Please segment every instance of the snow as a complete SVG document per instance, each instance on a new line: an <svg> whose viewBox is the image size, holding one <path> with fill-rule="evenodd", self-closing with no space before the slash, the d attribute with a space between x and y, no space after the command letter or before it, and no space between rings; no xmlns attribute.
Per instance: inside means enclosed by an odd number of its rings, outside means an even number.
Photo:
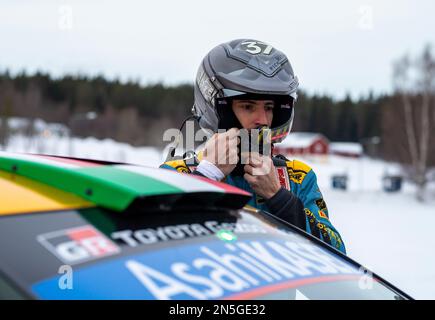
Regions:
<svg viewBox="0 0 435 320"><path fill-rule="evenodd" d="M33 129L36 134L43 134L45 131L45 135L48 132L56 134L60 136L64 135L68 135L69 129L65 125L58 123L47 123L40 119L35 119L32 125ZM29 119L23 118L12 117L8 119L8 125L10 129L14 132L24 131L28 128L31 123Z"/></svg>
<svg viewBox="0 0 435 320"><path fill-rule="evenodd" d="M362 144L357 143L347 142L330 142L329 147L330 153L335 153L337 152L342 153L346 153L360 155L363 153L363 149L361 145Z"/></svg>
<svg viewBox="0 0 435 320"><path fill-rule="evenodd" d="M401 174L400 165L364 158L354 159L330 155L326 157L313 157L302 159L316 171L319 185L327 204L331 220L344 239L348 255L355 260L417 299L435 299L435 240L433 233L434 228L432 222L435 215L435 186L431 184L429 193L431 199L424 203L419 203L415 198L415 188L412 184L405 180L402 191L395 193L387 193L382 190L382 177L386 174ZM348 175L348 191L331 189L331 175L344 173Z"/></svg>
<svg viewBox="0 0 435 320"><path fill-rule="evenodd" d="M318 139L327 139L322 135L317 133L301 132L292 132L288 134L288 136L277 146L282 147L302 148L306 148L309 147L312 143Z"/></svg>
<svg viewBox="0 0 435 320"><path fill-rule="evenodd" d="M435 255L433 249L435 245L435 239L433 235L433 221L435 202L432 206L417 203L412 194L389 194L373 191L363 193L355 192L349 192L345 196L340 191L325 190L324 194L334 225L340 232L345 242L349 256L417 299L435 299Z"/></svg>
<svg viewBox="0 0 435 320"><path fill-rule="evenodd" d="M418 203L414 196L415 188L411 183L405 180L401 191L397 193L385 193L382 188L382 177L387 174L401 174L400 165L366 158L347 158L333 155L298 158L310 165L317 174L319 185L329 209L331 221L343 237L349 256L417 299L435 299L435 240L432 222L435 215L435 185L430 186L428 201L424 203ZM137 148L108 139L100 140L93 138L80 139L76 138L70 139L66 136L48 132L46 127L39 135L30 140L22 135L14 135L9 142L6 151L54 154L133 163L155 167L162 163L166 153L151 147L143 147ZM348 177L348 191L331 189L331 176L345 173Z"/></svg>
<svg viewBox="0 0 435 320"><path fill-rule="evenodd" d="M45 154L66 156L118 162L123 162L141 165L156 167L163 162L162 152L153 147L134 147L128 144L117 142L111 139L100 140L90 137L84 139L76 138L70 138L67 136L60 137L54 134L47 134L48 131L42 131L41 136L36 136L30 140L26 137L22 135L15 135L9 141L6 151L24 153L38 153Z"/></svg>

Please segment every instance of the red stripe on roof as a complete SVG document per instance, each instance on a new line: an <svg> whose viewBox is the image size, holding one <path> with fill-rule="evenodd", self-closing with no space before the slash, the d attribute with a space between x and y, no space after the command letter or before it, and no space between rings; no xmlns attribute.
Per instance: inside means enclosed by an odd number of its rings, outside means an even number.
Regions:
<svg viewBox="0 0 435 320"><path fill-rule="evenodd" d="M309 278L297 280L292 280L277 284L273 285L266 286L248 291L243 293L232 295L225 298L225 300L243 300L255 298L264 295L271 293L279 292L281 290L292 288L296 288L301 286L319 283L327 282L342 281L357 280L361 279L361 275L336 275L334 276L326 276L313 278Z"/></svg>
<svg viewBox="0 0 435 320"><path fill-rule="evenodd" d="M211 184L224 190L225 192L234 194L238 194L247 196L251 197L253 195L252 194L241 189L222 182L220 182L207 178L197 175L193 175L193 174L188 176L193 177L199 179L207 183Z"/></svg>
<svg viewBox="0 0 435 320"><path fill-rule="evenodd" d="M34 155L36 156L52 160L59 162L75 165L83 167L88 167L101 166L101 164L95 163L95 162L72 159L59 157L44 155Z"/></svg>

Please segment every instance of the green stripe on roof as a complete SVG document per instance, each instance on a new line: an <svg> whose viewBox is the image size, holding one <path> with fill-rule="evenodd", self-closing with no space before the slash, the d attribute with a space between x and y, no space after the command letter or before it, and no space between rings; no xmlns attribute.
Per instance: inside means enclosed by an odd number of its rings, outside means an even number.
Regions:
<svg viewBox="0 0 435 320"><path fill-rule="evenodd" d="M69 168L21 159L8 158L2 157L0 160L0 169L30 178L67 192L73 193L100 206L119 211L125 210L135 198L142 196L146 196L177 193L184 193L183 190L172 185L156 179L137 174L110 166L103 166L76 168Z"/></svg>

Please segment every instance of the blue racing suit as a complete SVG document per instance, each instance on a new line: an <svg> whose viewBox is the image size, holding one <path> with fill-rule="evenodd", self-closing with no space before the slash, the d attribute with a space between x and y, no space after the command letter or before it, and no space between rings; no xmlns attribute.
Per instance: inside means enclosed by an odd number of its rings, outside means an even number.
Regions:
<svg viewBox="0 0 435 320"><path fill-rule="evenodd" d="M346 253L345 247L342 238L329 219L328 209L318 186L316 175L310 167L301 161L296 160L290 161L281 156L272 157L281 185L281 189L271 198L266 200L255 193L243 176L229 174L222 181L254 194L247 205L269 212L278 217L302 229L344 253ZM166 162L159 167L180 171L178 172L200 174L195 169L198 163L192 165L188 165L185 158ZM199 159L202 154L197 155Z"/></svg>

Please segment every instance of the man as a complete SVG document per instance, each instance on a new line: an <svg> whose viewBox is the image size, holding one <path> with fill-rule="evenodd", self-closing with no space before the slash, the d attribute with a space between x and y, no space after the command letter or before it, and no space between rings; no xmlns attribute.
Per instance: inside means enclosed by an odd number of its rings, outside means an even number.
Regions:
<svg viewBox="0 0 435 320"><path fill-rule="evenodd" d="M201 175L214 180L222 181L253 193L248 205L267 211L308 232L345 253L345 247L340 235L330 222L327 208L317 184L316 175L308 165L296 160L290 161L282 156L271 156L271 154L262 154L263 148L249 149L240 147L242 129L251 133L258 129L260 137L264 132L272 144L282 141L291 129L294 115L294 105L297 95L298 81L285 54L264 42L247 39L239 39L222 44L211 50L202 61L197 74L194 89L195 101L192 110L202 128L215 133L206 143L202 154L198 154L197 161L192 165L185 159L167 161L160 167Z"/></svg>

